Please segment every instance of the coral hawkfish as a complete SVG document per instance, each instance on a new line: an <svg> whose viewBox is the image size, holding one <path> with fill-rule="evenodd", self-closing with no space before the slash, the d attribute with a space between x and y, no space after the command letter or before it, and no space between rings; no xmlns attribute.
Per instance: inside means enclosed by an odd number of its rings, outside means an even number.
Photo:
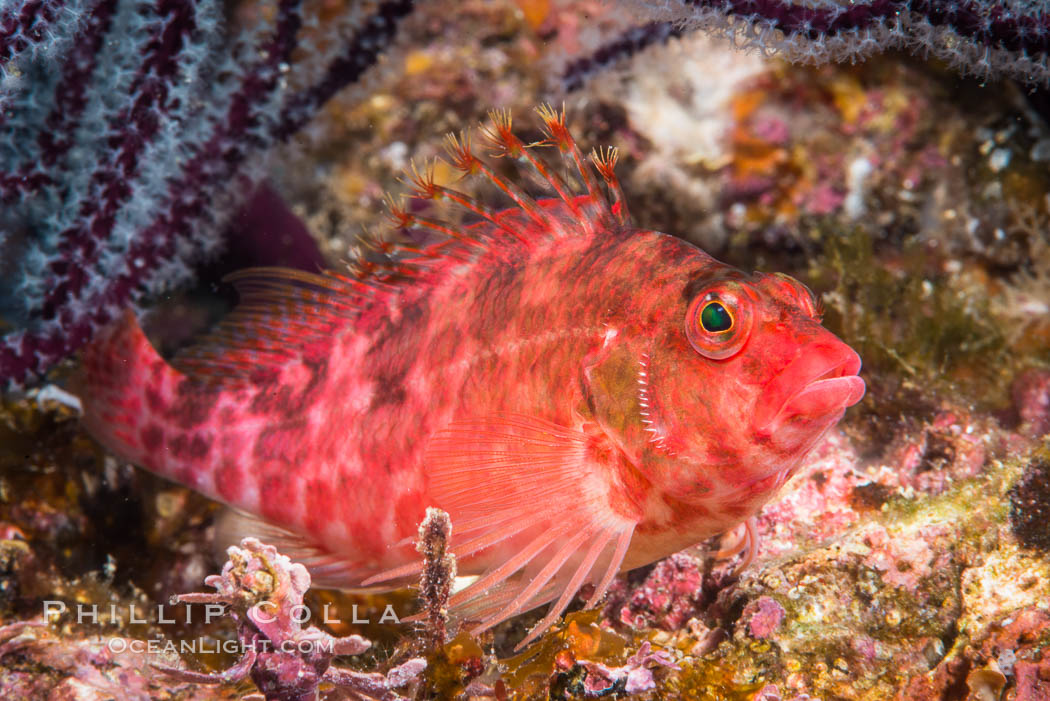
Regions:
<svg viewBox="0 0 1050 701"><path fill-rule="evenodd" d="M460 192L436 183L427 168L410 176L415 199L448 201L466 209L476 221L455 226L391 201L391 215L398 228L416 228L440 235L439 243L399 249L387 262L353 274L253 268L232 275L241 303L205 340L166 363L149 344L131 313L96 340L85 355L80 383L88 429L107 447L127 459L260 519L281 533L283 548L310 568L318 584L348 588L406 583L420 572L412 540L428 506L450 513L460 573L479 576L449 604L478 631L546 602L555 602L529 639L550 625L588 582L593 606L619 571L647 564L742 523L771 498L814 445L864 393L858 354L820 325L820 306L808 288L784 274L743 274L675 236L633 227L614 170L616 150L594 152L589 165L566 128L563 115L541 107L546 144L555 146L574 176L563 176L511 131L509 114L495 113L484 133L495 152L539 173L554 196L536 200L477 156L466 139L448 139L453 167L493 182L514 205L499 212Z"/></svg>

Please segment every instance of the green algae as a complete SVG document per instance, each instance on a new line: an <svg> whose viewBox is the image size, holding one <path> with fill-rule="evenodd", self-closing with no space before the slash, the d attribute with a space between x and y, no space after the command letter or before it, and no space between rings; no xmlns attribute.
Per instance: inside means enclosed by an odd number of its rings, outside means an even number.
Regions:
<svg viewBox="0 0 1050 701"><path fill-rule="evenodd" d="M860 226L841 233L823 232L824 253L814 261L810 276L821 289L830 289L824 296L827 306L826 325L839 334L860 352L869 373L902 375L915 381L945 387L944 379L964 380L974 377L994 378L989 374L1005 357L1005 336L991 312L987 295L979 291L959 288L949 275L930 270L935 262L916 239L906 243L896 261L875 253L874 237Z"/></svg>

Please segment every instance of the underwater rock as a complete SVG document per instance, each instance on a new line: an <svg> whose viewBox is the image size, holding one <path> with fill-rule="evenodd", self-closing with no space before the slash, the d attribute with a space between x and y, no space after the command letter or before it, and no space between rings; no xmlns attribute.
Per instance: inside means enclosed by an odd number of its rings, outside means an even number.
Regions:
<svg viewBox="0 0 1050 701"><path fill-rule="evenodd" d="M1021 432L1033 438L1038 438L1050 432L1050 370L1039 368L1030 368L1019 374L1013 382L1011 392L1015 408L1022 423Z"/></svg>
<svg viewBox="0 0 1050 701"><path fill-rule="evenodd" d="M1010 509L1010 521L1013 533L1020 543L1027 547L1050 553L1050 461L1044 456L1033 461L1009 493Z"/></svg>
<svg viewBox="0 0 1050 701"><path fill-rule="evenodd" d="M702 585L704 580L701 562L690 555L679 553L658 562L645 577L644 581L632 586L627 580L620 580L612 588L604 608L605 616L616 622L637 628L658 628L666 630L679 630L684 623L698 614L701 608Z"/></svg>
<svg viewBox="0 0 1050 701"><path fill-rule="evenodd" d="M219 693L199 689L189 684L175 684L158 676L149 666L151 656L142 648L136 652L130 638L94 635L82 636L55 629L40 620L11 623L0 627L0 697L7 699L75 699L79 701L105 701L111 699L130 701L215 701L238 698L234 692Z"/></svg>

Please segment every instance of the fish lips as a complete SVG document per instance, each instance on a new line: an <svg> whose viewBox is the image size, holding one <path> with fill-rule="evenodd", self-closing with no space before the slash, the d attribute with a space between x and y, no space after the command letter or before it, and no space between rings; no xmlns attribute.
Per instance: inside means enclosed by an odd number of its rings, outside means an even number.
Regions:
<svg viewBox="0 0 1050 701"><path fill-rule="evenodd" d="M789 423L796 425L817 423L830 425L837 421L846 408L860 401L865 392L865 382L857 375L861 366L861 359L853 349L836 339L835 343L816 343L805 346L797 357L767 386L752 417L752 429L760 435L772 435L781 427Z"/></svg>

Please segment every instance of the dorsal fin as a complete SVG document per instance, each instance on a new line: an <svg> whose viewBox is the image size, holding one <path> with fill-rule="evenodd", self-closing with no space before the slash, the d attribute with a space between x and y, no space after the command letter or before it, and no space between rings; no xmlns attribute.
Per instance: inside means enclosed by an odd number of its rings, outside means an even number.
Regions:
<svg viewBox="0 0 1050 701"><path fill-rule="evenodd" d="M482 130L495 157L506 157L537 172L558 197L534 200L519 185L497 173L472 151L469 138L448 136L447 149L453 167L465 175L481 175L509 197L514 207L496 211L462 192L435 183L433 167L413 170L406 180L416 200L447 200L481 220L473 225L454 225L418 214L416 210L388 196L389 216L396 230L424 229L441 234L441 241L421 247L379 240L371 254L354 262L350 276L328 271L318 274L283 268L251 268L227 276L241 297L237 308L198 344L179 353L171 364L186 374L204 382L249 383L302 354L312 344L324 342L368 311L382 312L409 288L419 289L439 283L447 271L460 270L486 256L514 256L537 241L598 232L605 228L630 225L623 198L613 170L615 151L592 153L593 165L613 196L611 205L565 125L565 114L545 105L537 110L544 122L544 141L527 145L512 132L509 112L490 112L490 125ZM567 182L532 152L539 146L555 146L562 159L570 163L586 192L576 194Z"/></svg>
<svg viewBox="0 0 1050 701"><path fill-rule="evenodd" d="M223 279L233 284L239 295L238 306L195 345L179 352L171 363L175 368L198 380L228 383L248 382L300 353L306 346L329 337L348 322L377 295L390 294L360 281L330 272L315 274L287 268L247 268Z"/></svg>
<svg viewBox="0 0 1050 701"><path fill-rule="evenodd" d="M499 175L474 153L468 136L447 135L446 149L453 167L465 176L482 176L504 193L515 206L497 213L464 193L435 183L433 166L424 167L422 174L415 165L406 181L413 189L412 197L422 200L447 200L492 224L494 234L501 234L527 245L538 235L559 238L581 232L592 233L601 227L629 226L630 222L620 187L613 170L616 160L616 149L596 151L591 154L592 163L612 196L613 202L602 192L583 155L565 124L565 113L543 104L537 110L544 124L545 140L527 145L512 132L510 112L497 110L490 113L490 124L481 129L494 157L505 157L534 171L558 195L555 199L535 200L513 181ZM586 192L574 193L568 183L534 153L535 148L554 145L563 159L570 163ZM396 225L405 228L416 226L455 236L446 224L419 216L396 204L392 204L391 213Z"/></svg>

